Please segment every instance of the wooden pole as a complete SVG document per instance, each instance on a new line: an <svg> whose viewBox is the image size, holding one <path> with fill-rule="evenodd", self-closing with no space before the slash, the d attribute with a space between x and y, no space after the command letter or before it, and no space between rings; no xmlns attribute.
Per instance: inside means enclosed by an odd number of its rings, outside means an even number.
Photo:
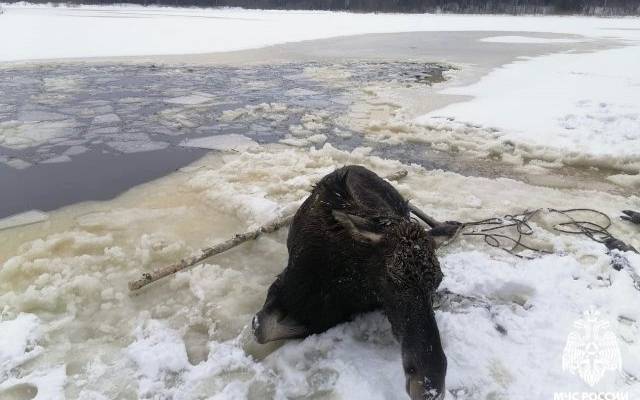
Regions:
<svg viewBox="0 0 640 400"><path fill-rule="evenodd" d="M235 235L233 238L213 246L202 249L199 254L183 259L176 263L155 269L150 272L143 273L141 278L128 282L129 291L136 291L162 278L176 273L200 262L212 256L222 253L247 241L257 239L260 235L273 232L291 224L294 214L289 215L277 218L255 230ZM399 170L385 177L388 180L398 180L407 176L408 170Z"/></svg>

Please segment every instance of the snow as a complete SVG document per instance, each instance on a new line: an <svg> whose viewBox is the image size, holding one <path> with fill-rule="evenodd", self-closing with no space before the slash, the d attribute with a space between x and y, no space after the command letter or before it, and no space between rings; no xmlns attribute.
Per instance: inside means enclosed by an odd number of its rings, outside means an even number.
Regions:
<svg viewBox="0 0 640 400"><path fill-rule="evenodd" d="M492 179L423 168L373 156L369 147L345 152L326 144L318 149L308 146L325 142L323 115L305 115L281 145L259 145L242 135L216 136L185 140L181 145L238 152L214 152L176 173L134 189L108 202L76 205L44 215L36 212L0 222L0 227L15 227L0 243L0 395L34 387L37 400L73 397L84 399L130 398L221 399L269 398L406 399L399 346L383 313L370 313L318 335L278 345L259 346L251 339L250 320L263 303L269 284L286 264L286 230L267 235L129 297L125 283L158 265L166 265L296 209L319 178L344 164L362 164L383 176L404 167L410 174L394 186L407 198L439 219L476 220L536 208L596 208L613 217L624 209L640 209L640 197L599 191L538 186L505 178ZM420 136L445 152L454 148L482 154L498 150L504 162L542 174L567 162L619 168L606 178L621 186L638 186L640 136L640 75L636 66L639 53L637 19L427 15L387 15L221 9L142 8L137 6L52 8L45 6L3 6L8 11L0 17L0 37L16 38L0 43L0 60L101 56L191 53L234 50L301 40L371 32L465 30L572 33L594 40L612 36L626 40L625 47L597 49L589 53L561 53L520 60L495 70L476 83L466 87L438 86L435 90L472 97L419 118L417 127L406 121L376 122L415 139ZM552 253L532 260L515 258L472 237L461 238L438 252L445 276L441 287L459 294L480 297L492 306L438 309L436 316L448 360L447 399L553 398L553 392L593 390L577 377L562 370L562 352L573 322L592 306L609 322L622 352L623 373L606 373L596 390L626 392L629 399L640 398L640 308L630 272L614 270L603 246L586 238L556 232L557 215L542 211L532 222L535 245ZM26 111L27 124L2 121L0 144L17 150L63 136L76 125L69 115ZM286 105L271 103L225 111L220 122L255 116L287 118ZM135 132L107 144L121 151L149 151L167 144L150 141L147 134ZM484 40L500 45L568 43L563 39L489 34ZM195 107L215 100L205 93L167 93L163 102ZM640 249L636 226L615 219L610 232ZM45 79L45 85L69 91L82 84L81 78ZM121 118L105 107L96 113L96 124L118 124ZM631 269L640 270L640 255L625 253ZM296 88L288 95L303 97L313 94ZM68 154L80 154L86 148L76 145ZM524 166L527 156L539 158Z"/></svg>
<svg viewBox="0 0 640 400"><path fill-rule="evenodd" d="M447 94L472 96L471 100L456 103L417 118L417 123L436 129L456 129L483 142L507 142L530 147L529 152L550 161L555 159L604 165L636 172L640 171L640 69L634 67L640 59L640 46L632 46L587 53L556 54L517 61L497 69L470 86L446 88L442 91Z"/></svg>
<svg viewBox="0 0 640 400"><path fill-rule="evenodd" d="M42 349L36 344L41 335L40 328L40 321L37 315L22 313L12 320L0 320L0 378L5 378L10 370L19 365L36 356Z"/></svg>
<svg viewBox="0 0 640 400"><path fill-rule="evenodd" d="M179 274L134 296L127 296L126 282L153 266L166 264L296 209L316 180L340 165L359 163L383 175L405 167L409 176L394 184L404 196L439 219L475 220L536 207L594 207L614 216L622 209L639 209L640 198L599 192L541 187L508 179L488 179L422 168L372 156L366 147L345 153L328 144L320 149L301 149L271 145L238 153L211 153L191 166L103 204L70 207L52 213L47 233L37 235L38 239L22 241L0 268L0 301L20 322L2 321L0 329L12 322L20 340L8 340L12 360L29 353L24 343L36 343L39 355L1 385L0 390L27 382L43 390L47 383L38 377L48 376L54 395L63 383L90 398L124 397L194 399L216 397L220 399L327 397L339 399L406 399L399 346L384 315L376 311L301 341L289 341L281 346L260 346L251 340L250 319L263 303L267 288L286 263L285 231L269 235ZM492 308L468 307L438 310L436 315L448 360L447 388L459 398L553 398L554 391L591 391L578 377L562 371L562 351L574 320L593 305L611 325L622 353L625 376L640 376L640 343L638 339L640 312L633 300L639 296L628 273L612 269L603 246L588 239L552 231L558 216L543 212L531 222L536 232L536 245L554 253L534 260L518 259L484 244L481 239L464 238L439 251L445 277L441 286L454 292L484 298ZM599 391L625 391L631 399L640 396L640 387L620 374L607 373L597 387ZM637 226L615 220L611 232L638 247ZM625 253L633 268L640 269L640 256ZM61 363L74 372L67 378Z"/></svg>
<svg viewBox="0 0 640 400"><path fill-rule="evenodd" d="M640 32L626 29L635 27L638 21L633 18L606 19L581 17L481 16L419 14L353 14L337 12L307 11L272 11L225 8L221 9L192 9L163 7L119 6L88 6L56 7L25 4L16 5L2 4L5 11L0 20L0 37L12 37L0 43L0 61L80 57L139 56L165 54L190 54L238 50L263 47L282 43L360 34L423 31L493 31L569 33L594 37L617 37L640 36Z"/></svg>
<svg viewBox="0 0 640 400"><path fill-rule="evenodd" d="M162 380L170 373L178 373L188 368L189 364L185 346L178 333L171 329L164 326L160 321L150 320L143 326L138 327L134 333L137 339L127 348L128 356L137 364L140 384L139 389L139 397L143 398L148 396L158 389Z"/></svg>

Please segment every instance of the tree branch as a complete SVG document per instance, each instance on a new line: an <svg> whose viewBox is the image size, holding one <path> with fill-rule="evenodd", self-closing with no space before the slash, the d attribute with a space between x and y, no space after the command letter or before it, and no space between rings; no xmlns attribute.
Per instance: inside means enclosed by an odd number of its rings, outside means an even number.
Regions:
<svg viewBox="0 0 640 400"><path fill-rule="evenodd" d="M295 214L279 217L264 225L256 230L235 235L233 238L221 243L203 249L196 255L183 259L176 263L155 269L153 271L143 273L141 278L129 282L128 285L130 291L138 290L162 278L176 273L194 265L212 256L222 253L247 241L256 239L262 234L275 232L281 228L290 225ZM399 170L385 177L388 180L398 180L403 178L408 175L408 170Z"/></svg>

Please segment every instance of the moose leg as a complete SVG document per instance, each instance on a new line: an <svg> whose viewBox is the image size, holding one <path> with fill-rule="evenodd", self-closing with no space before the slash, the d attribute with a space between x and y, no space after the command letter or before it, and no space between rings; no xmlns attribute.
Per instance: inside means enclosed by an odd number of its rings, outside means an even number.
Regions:
<svg viewBox="0 0 640 400"><path fill-rule="evenodd" d="M428 225L432 228L434 228L442 224L435 219L429 216L420 209L414 205L410 203L408 205L411 212Z"/></svg>

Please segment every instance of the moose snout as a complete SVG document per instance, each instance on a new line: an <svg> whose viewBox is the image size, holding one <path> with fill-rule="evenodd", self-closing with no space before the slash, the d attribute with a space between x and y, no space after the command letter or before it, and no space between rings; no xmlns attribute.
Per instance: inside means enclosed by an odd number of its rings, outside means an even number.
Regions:
<svg viewBox="0 0 640 400"><path fill-rule="evenodd" d="M428 378L407 377L406 382L406 389L411 400L442 400L445 396L445 390L444 385L441 387L436 387L430 384Z"/></svg>

